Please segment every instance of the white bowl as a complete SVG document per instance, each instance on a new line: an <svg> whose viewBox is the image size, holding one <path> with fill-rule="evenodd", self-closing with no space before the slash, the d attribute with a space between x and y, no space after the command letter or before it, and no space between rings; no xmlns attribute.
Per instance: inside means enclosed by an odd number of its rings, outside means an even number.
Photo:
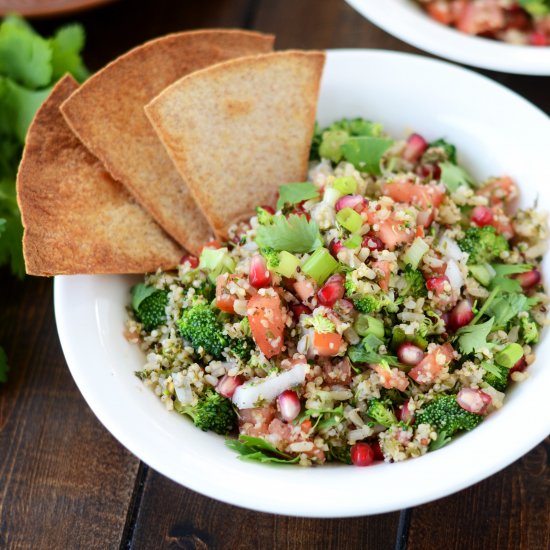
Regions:
<svg viewBox="0 0 550 550"><path fill-rule="evenodd" d="M531 75L550 75L550 47L517 46L497 41L468 35L437 22L427 15L417 3L412 0L345 0L365 17L387 32L412 45L436 55L461 63L482 68L511 73ZM434 87L439 84L434 82Z"/></svg>
<svg viewBox="0 0 550 550"><path fill-rule="evenodd" d="M487 418L479 427L440 450L406 462L361 468L339 465L320 467L272 466L243 462L224 446L222 437L198 430L187 419L166 410L160 400L132 374L143 366L144 357L137 347L124 340L123 333L130 286L139 279L125 276L62 276L55 279L55 307L58 330L67 363L80 390L97 417L121 443L150 466L175 481L201 493L229 503L261 511L300 516L329 517L375 514L417 505L458 491L502 469L532 448L550 432L550 417L547 412L550 371L544 358L550 355L550 341L546 337L538 349L540 359L529 369L531 377L511 390L504 407ZM446 63L407 54L379 51L343 50L329 52L321 88L318 116L322 126L340 117L364 117L384 123L387 130L397 136L412 128L431 139L445 136L457 145L461 158L476 177L486 177L492 174L508 174L520 182L524 203L532 203L538 195L540 208L550 209L550 166L546 144L550 143L550 119L518 95L482 76ZM544 272L550 273L547 258ZM439 83L435 94L432 82Z"/></svg>

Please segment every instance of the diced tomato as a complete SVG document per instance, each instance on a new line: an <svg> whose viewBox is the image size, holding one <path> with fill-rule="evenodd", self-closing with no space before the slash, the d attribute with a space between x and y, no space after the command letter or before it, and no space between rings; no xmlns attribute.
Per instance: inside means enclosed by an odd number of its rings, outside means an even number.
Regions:
<svg viewBox="0 0 550 550"><path fill-rule="evenodd" d="M415 205L422 209L439 206L443 200L445 193L441 188L435 185L426 185L414 183L405 179L394 181L385 184L383 188L383 192L397 202Z"/></svg>
<svg viewBox="0 0 550 550"><path fill-rule="evenodd" d="M450 343L443 344L445 345L438 346L428 353L420 363L409 371L409 376L419 384L432 384L436 378L444 367L451 361L454 355L454 351Z"/></svg>
<svg viewBox="0 0 550 550"><path fill-rule="evenodd" d="M239 280L239 276L235 274L222 274L217 277L216 282L216 306L221 310L228 313L235 313L234 306L237 296L229 291L229 283Z"/></svg>
<svg viewBox="0 0 550 550"><path fill-rule="evenodd" d="M281 352L284 342L284 336L285 316L280 297L256 294L250 298L247 309L249 322L253 338L255 342L267 358L271 358Z"/></svg>
<svg viewBox="0 0 550 550"><path fill-rule="evenodd" d="M544 33L535 31L530 33L528 37L528 41L530 45L535 46L546 46L550 45L550 38L545 35Z"/></svg>
<svg viewBox="0 0 550 550"><path fill-rule="evenodd" d="M268 428L274 417L276 412L273 405L268 405L270 406L256 408L240 409L238 413L240 432L252 436L256 436L268 433Z"/></svg>
<svg viewBox="0 0 550 550"><path fill-rule="evenodd" d="M482 4L469 2L460 15L456 22L457 29L465 33L475 35L494 32L503 28L506 22L503 8L499 6L497 1L487 1Z"/></svg>
<svg viewBox="0 0 550 550"><path fill-rule="evenodd" d="M334 365L329 361L323 365L323 380L329 385L344 385L346 386L350 384L352 379L352 372L350 360L346 357Z"/></svg>
<svg viewBox="0 0 550 550"><path fill-rule="evenodd" d="M312 282L308 280L301 280L295 282L293 286L295 291L297 295L303 302L306 302L315 295L315 288Z"/></svg>
<svg viewBox="0 0 550 550"><path fill-rule="evenodd" d="M395 388L401 391L405 391L409 384L409 380L407 378L405 373L396 368L391 368L378 364L370 364L369 366L381 377L383 388L390 389Z"/></svg>
<svg viewBox="0 0 550 550"><path fill-rule="evenodd" d="M389 218L381 222L380 221L378 235L379 237L387 248L392 251L398 246L402 244L411 242L415 236L415 231L410 229L405 228L401 222L397 220L391 215Z"/></svg>
<svg viewBox="0 0 550 550"><path fill-rule="evenodd" d="M446 1L437 0L430 3L426 6L427 13L434 19L440 23L447 25L451 24L454 20L453 14L451 9L451 5Z"/></svg>
<svg viewBox="0 0 550 550"><path fill-rule="evenodd" d="M190 255L184 255L180 260L180 264L184 265L182 264L188 263L189 265L192 269L196 269L199 265L199 261L197 257Z"/></svg>
<svg viewBox="0 0 550 550"><path fill-rule="evenodd" d="M313 346L316 353L321 356L333 356L337 354L339 350L340 346L342 342L342 336L336 333L324 333L314 332Z"/></svg>
<svg viewBox="0 0 550 550"><path fill-rule="evenodd" d="M476 194L487 197L491 206L500 206L504 208L506 212L510 212L514 206L514 201L518 198L519 194L517 186L511 178L506 176L490 181L479 189Z"/></svg>
<svg viewBox="0 0 550 550"><path fill-rule="evenodd" d="M385 260L379 260L371 264L371 268L376 271L382 271L382 277L378 276L377 282L381 289L387 291L389 288L390 277L391 273L391 269L390 262Z"/></svg>

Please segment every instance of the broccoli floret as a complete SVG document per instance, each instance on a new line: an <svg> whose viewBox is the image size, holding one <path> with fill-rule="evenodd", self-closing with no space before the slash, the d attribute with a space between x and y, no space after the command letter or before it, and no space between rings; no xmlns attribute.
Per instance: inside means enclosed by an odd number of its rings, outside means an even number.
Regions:
<svg viewBox="0 0 550 550"><path fill-rule="evenodd" d="M370 295L359 295L355 297L354 296L353 301L354 305L357 310L362 313L368 313L377 312L386 306L390 304L390 300L386 296Z"/></svg>
<svg viewBox="0 0 550 550"><path fill-rule="evenodd" d="M318 314L313 316L306 319L305 325L310 326L314 328L315 332L322 333L330 333L335 332L336 328L334 323L322 314Z"/></svg>
<svg viewBox="0 0 550 550"><path fill-rule="evenodd" d="M421 271L413 268L410 264L407 264L403 271L403 275L407 283L406 287L402 293L405 296L412 296L416 298L428 295L424 277Z"/></svg>
<svg viewBox="0 0 550 550"><path fill-rule="evenodd" d="M505 391L508 385L508 379L509 369L492 363L483 363L482 366L486 372L483 378L484 381L498 391L503 392Z"/></svg>
<svg viewBox="0 0 550 550"><path fill-rule="evenodd" d="M340 446L329 446L328 459L329 461L340 462L346 464L352 464L351 457L351 451L350 447L346 445Z"/></svg>
<svg viewBox="0 0 550 550"><path fill-rule="evenodd" d="M394 413L389 406L385 405L382 401L377 399L369 400L369 403L367 411L367 415L372 418L378 423L386 427L389 427L394 424L398 422L396 417Z"/></svg>
<svg viewBox="0 0 550 550"><path fill-rule="evenodd" d="M232 339L229 345L229 352L246 362L250 359L251 353L255 346L254 341L249 338L244 338L240 339Z"/></svg>
<svg viewBox="0 0 550 550"><path fill-rule="evenodd" d="M272 248L266 247L260 249L261 255L265 258L268 270L272 270L280 265L280 253Z"/></svg>
<svg viewBox="0 0 550 550"><path fill-rule="evenodd" d="M352 279L352 275L353 271L350 271L346 273L345 277L344 286L346 293L348 297L355 293L357 289L356 284Z"/></svg>
<svg viewBox="0 0 550 550"><path fill-rule="evenodd" d="M436 398L424 406L416 415L416 425L425 424L429 424L439 435L444 434L444 438L449 438L456 433L460 431L469 431L476 427L484 418L480 415L469 412L462 408L458 403L455 395L445 395Z"/></svg>
<svg viewBox="0 0 550 550"><path fill-rule="evenodd" d="M256 208L256 213L259 225L271 225L273 219L273 215L265 209L259 206L257 207Z"/></svg>
<svg viewBox="0 0 550 550"><path fill-rule="evenodd" d="M154 288L142 284L138 284L132 288L132 306L136 319L141 322L145 331L151 331L166 321L166 307L168 303L168 291Z"/></svg>
<svg viewBox="0 0 550 550"><path fill-rule="evenodd" d="M539 339L539 330L537 325L535 321L528 316L526 317L520 317L520 326L522 335L525 342L529 344L534 344L538 343Z"/></svg>
<svg viewBox="0 0 550 550"><path fill-rule="evenodd" d="M479 264L489 262L499 257L502 252L509 250L509 244L505 237L496 233L496 229L492 226L485 226L481 228L477 227L470 227L465 232L465 237L457 242L461 250L469 254L467 264Z"/></svg>
<svg viewBox="0 0 550 550"><path fill-rule="evenodd" d="M184 310L181 318L177 323L179 331L182 337L190 342L193 348L197 349L201 347L209 354L215 358L220 360L223 351L229 344L229 337L223 333L223 326L218 320L213 310L207 304L197 304L188 309Z"/></svg>
<svg viewBox="0 0 550 550"><path fill-rule="evenodd" d="M176 410L181 414L187 415L191 418L195 425L204 431L212 431L221 435L227 435L236 428L237 422L237 415L230 400L222 396L210 388L203 395L195 405L176 406Z"/></svg>

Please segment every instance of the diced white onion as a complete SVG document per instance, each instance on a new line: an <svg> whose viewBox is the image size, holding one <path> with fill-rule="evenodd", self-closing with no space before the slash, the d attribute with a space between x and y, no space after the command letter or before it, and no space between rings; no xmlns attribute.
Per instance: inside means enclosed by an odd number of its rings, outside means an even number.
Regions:
<svg viewBox="0 0 550 550"><path fill-rule="evenodd" d="M449 280L451 287L459 292L464 283L463 277L457 262L453 259L449 259L447 263L447 267L445 273Z"/></svg>
<svg viewBox="0 0 550 550"><path fill-rule="evenodd" d="M175 387L175 392L178 400L184 405L189 404L193 401L193 394L191 389L189 385L185 385L183 386L179 386Z"/></svg>
<svg viewBox="0 0 550 550"><path fill-rule="evenodd" d="M330 206L334 207L338 199L342 197L342 194L336 189L332 187L325 188L322 202Z"/></svg>
<svg viewBox="0 0 550 550"><path fill-rule="evenodd" d="M250 381L238 387L233 395L232 400L235 405L240 409L252 408L256 406L259 401L270 403L279 395L284 391L294 386L299 385L304 383L307 369L308 367L306 363L299 363L292 368L279 374L262 379L258 378Z"/></svg>
<svg viewBox="0 0 550 550"><path fill-rule="evenodd" d="M444 237L441 241L440 245L440 249L445 256L458 262L462 259L463 255L462 251L458 245L455 240L448 237Z"/></svg>

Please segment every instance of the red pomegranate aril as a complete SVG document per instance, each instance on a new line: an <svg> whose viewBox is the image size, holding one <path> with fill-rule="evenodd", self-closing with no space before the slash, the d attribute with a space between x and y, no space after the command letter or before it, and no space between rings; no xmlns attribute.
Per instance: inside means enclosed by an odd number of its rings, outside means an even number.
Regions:
<svg viewBox="0 0 550 550"><path fill-rule="evenodd" d="M183 264L187 263L191 266L190 267L194 269L198 267L199 263L199 259L197 257L189 255L185 255L180 259L180 264L184 265Z"/></svg>
<svg viewBox="0 0 550 550"><path fill-rule="evenodd" d="M354 444L351 448L351 457L352 463L356 466L362 467L369 466L374 462L374 452L371 446L366 443L360 442Z"/></svg>
<svg viewBox="0 0 550 550"><path fill-rule="evenodd" d="M421 157L428 147L428 143L423 137L415 133L411 134L407 140L406 145L403 151L402 156L404 159L410 162L415 162Z"/></svg>
<svg viewBox="0 0 550 550"><path fill-rule="evenodd" d="M492 225L494 221L493 213L489 207L483 206L476 206L473 210L471 214L471 220L476 226L481 227Z"/></svg>
<svg viewBox="0 0 550 550"><path fill-rule="evenodd" d="M447 324L448 328L454 332L460 328L467 325L471 322L474 317L474 315L471 304L467 299L462 300L450 311Z"/></svg>
<svg viewBox="0 0 550 550"><path fill-rule="evenodd" d="M478 389L468 388L462 388L457 395L457 402L461 408L469 412L477 414L484 414L488 406L491 404L492 400L491 396L484 392Z"/></svg>
<svg viewBox="0 0 550 550"><path fill-rule="evenodd" d="M535 46L545 46L550 45L550 40L544 33L535 31L535 32L530 33L528 37L529 44Z"/></svg>
<svg viewBox="0 0 550 550"><path fill-rule="evenodd" d="M329 247L329 251L335 258L337 255L340 251L344 247L340 240L336 239L334 239L330 242Z"/></svg>
<svg viewBox="0 0 550 550"><path fill-rule="evenodd" d="M329 283L333 283L344 284L345 280L345 276L339 273L337 273L330 276L325 283L325 284Z"/></svg>
<svg viewBox="0 0 550 550"><path fill-rule="evenodd" d="M410 408L411 400L407 400L399 409L399 420L408 424L412 424L414 422L415 418L414 412Z"/></svg>
<svg viewBox="0 0 550 550"><path fill-rule="evenodd" d="M409 342L404 342L398 347L397 352L397 356L402 364L411 366L415 366L421 362L425 355L423 350L419 347Z"/></svg>
<svg viewBox="0 0 550 550"><path fill-rule="evenodd" d="M540 271L536 270L532 270L526 272L515 275L515 278L519 283L524 290L527 290L537 285L541 282L541 275Z"/></svg>
<svg viewBox="0 0 550 550"><path fill-rule="evenodd" d="M361 245L363 248L367 248L373 251L377 250L380 251L385 249L384 245L380 238L372 235L366 235L363 240Z"/></svg>
<svg viewBox="0 0 550 550"><path fill-rule="evenodd" d="M321 305L328 307L332 307L336 302L344 297L345 291L343 284L343 281L337 281L331 282L329 280L318 290L317 295L318 300Z"/></svg>
<svg viewBox="0 0 550 550"><path fill-rule="evenodd" d="M294 420L299 414L301 410L301 405L300 400L297 394L292 390L285 390L278 396L277 401L278 407L282 418L288 422Z"/></svg>
<svg viewBox="0 0 550 550"><path fill-rule="evenodd" d="M336 213L345 208L351 208L360 213L366 205L366 201L364 197L360 195L347 195L342 197L336 202L335 207Z"/></svg>
<svg viewBox="0 0 550 550"><path fill-rule="evenodd" d="M377 461L383 461L384 459L384 455L381 449L379 441L375 441L371 446L372 450L373 450L374 460Z"/></svg>
<svg viewBox="0 0 550 550"><path fill-rule="evenodd" d="M427 278L426 283L426 287L428 291L433 291L437 295L441 294L441 293L445 292L445 287L450 284L447 275L442 276Z"/></svg>
<svg viewBox="0 0 550 550"><path fill-rule="evenodd" d="M243 384L243 380L241 376L231 376L226 374L219 381L215 388L218 393L224 397L228 398L232 397L237 387Z"/></svg>
<svg viewBox="0 0 550 550"><path fill-rule="evenodd" d="M263 205L260 207L269 213L269 214L274 215L275 213L275 209L272 207L268 205Z"/></svg>
<svg viewBox="0 0 550 550"><path fill-rule="evenodd" d="M302 314L304 314L308 315L312 313L312 310L308 307L302 304L295 304L291 306L291 307L293 314L296 320L298 320Z"/></svg>
<svg viewBox="0 0 550 550"><path fill-rule="evenodd" d="M515 372L523 372L527 369L527 364L526 360L524 356L522 356L514 365L509 371L508 375L510 379L511 374Z"/></svg>
<svg viewBox="0 0 550 550"><path fill-rule="evenodd" d="M260 255L255 255L251 260L250 264L249 275L249 281L252 287L259 289L267 287L271 285L272 281L271 274L268 269L264 258Z"/></svg>

